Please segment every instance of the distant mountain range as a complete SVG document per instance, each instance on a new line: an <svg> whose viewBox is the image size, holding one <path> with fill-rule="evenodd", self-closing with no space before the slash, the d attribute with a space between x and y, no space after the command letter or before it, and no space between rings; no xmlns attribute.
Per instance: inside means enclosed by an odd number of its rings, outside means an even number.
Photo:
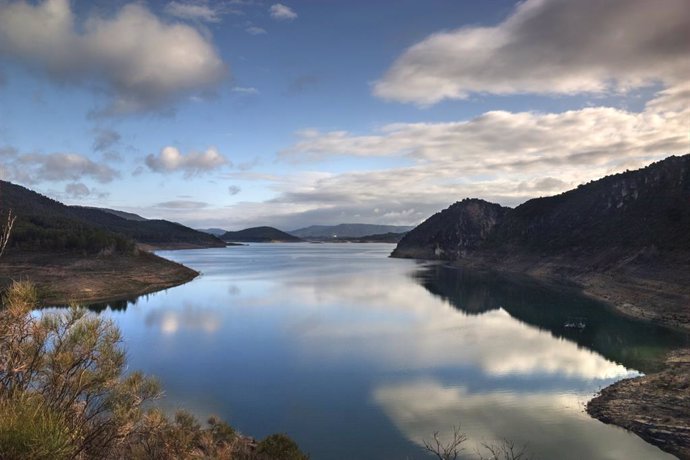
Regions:
<svg viewBox="0 0 690 460"><path fill-rule="evenodd" d="M690 154L679 157L673 156L642 169L609 176L555 196L530 200L513 209L476 199L465 199L432 216L405 236L393 252L393 257L433 258L455 260L474 254L490 252L495 253L545 255L549 256L616 250L621 253L633 253L644 248L661 251L690 250Z"/></svg>
<svg viewBox="0 0 690 460"><path fill-rule="evenodd" d="M199 231L213 235L219 237L226 233L226 230L219 228L209 228L205 229L196 229Z"/></svg>
<svg viewBox="0 0 690 460"><path fill-rule="evenodd" d="M272 227L262 226L250 228L238 231L229 231L220 236L223 241L230 242L298 242L303 241L299 238Z"/></svg>
<svg viewBox="0 0 690 460"><path fill-rule="evenodd" d="M0 215L5 216L10 209L17 218L12 234L10 246L24 250L75 250L85 252L99 252L107 249L123 252L131 251L136 243L157 247L221 247L225 245L222 241L215 237L167 220L148 220L134 214L96 208L73 206L68 206L21 186L0 180Z"/></svg>
<svg viewBox="0 0 690 460"><path fill-rule="evenodd" d="M315 225L291 231L287 233L303 239L316 239L320 240L342 238L357 238L390 233L404 233L412 229L414 226L403 226L381 225L353 223L355 224L342 224L329 226L323 225Z"/></svg>

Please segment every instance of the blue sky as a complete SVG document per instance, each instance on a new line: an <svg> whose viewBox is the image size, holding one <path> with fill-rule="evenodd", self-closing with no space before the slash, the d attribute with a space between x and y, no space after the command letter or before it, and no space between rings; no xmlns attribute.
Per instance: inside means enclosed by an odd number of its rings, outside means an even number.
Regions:
<svg viewBox="0 0 690 460"><path fill-rule="evenodd" d="M689 151L690 6L683 0L611 0L603 4L597 0L457 1L224 1L123 2L50 0L33 2L0 1L0 175L67 203L117 208L200 227L238 228L266 224L289 230L306 225L348 222L414 224L463 197L479 197L508 205L559 192L598 177Z"/></svg>

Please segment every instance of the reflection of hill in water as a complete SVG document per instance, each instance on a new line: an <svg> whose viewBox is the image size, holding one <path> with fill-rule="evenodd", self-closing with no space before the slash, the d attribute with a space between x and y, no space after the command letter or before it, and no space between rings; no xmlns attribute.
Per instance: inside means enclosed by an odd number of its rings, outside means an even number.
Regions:
<svg viewBox="0 0 690 460"><path fill-rule="evenodd" d="M515 318L523 322L551 332L556 337L567 339L601 354L607 358L631 368L649 372L657 368L656 362L669 350L690 343L690 335L619 315L606 305L583 296L573 288L548 286L529 279L510 278L494 273L476 273L435 264L416 273L414 278L431 293L447 301L466 314L476 315L495 309L502 308ZM587 326L581 330L565 327L565 323L574 318L582 318Z"/></svg>

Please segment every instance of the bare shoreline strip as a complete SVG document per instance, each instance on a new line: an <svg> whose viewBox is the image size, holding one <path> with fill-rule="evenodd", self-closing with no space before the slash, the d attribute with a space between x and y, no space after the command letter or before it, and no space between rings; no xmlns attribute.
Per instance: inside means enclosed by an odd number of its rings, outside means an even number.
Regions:
<svg viewBox="0 0 690 460"><path fill-rule="evenodd" d="M138 254L126 255L86 256L67 253L33 253L11 254L0 261L0 282L5 286L13 280L31 280L36 286L39 293L40 304L44 306L105 302L132 298L183 284L196 278L200 273L185 266L144 251L139 251Z"/></svg>

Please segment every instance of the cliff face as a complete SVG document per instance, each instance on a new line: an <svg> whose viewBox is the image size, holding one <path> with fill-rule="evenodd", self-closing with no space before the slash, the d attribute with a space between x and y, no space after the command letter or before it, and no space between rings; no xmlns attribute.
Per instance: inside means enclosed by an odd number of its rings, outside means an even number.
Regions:
<svg viewBox="0 0 690 460"><path fill-rule="evenodd" d="M404 236L392 253L393 257L409 258L442 259L453 260L481 247L497 226L501 224L510 209L478 199L465 199L434 215Z"/></svg>
<svg viewBox="0 0 690 460"><path fill-rule="evenodd" d="M405 257L454 260L473 254L501 253L557 256L581 250L588 252L614 249L621 252L690 251L690 154L679 157L673 156L642 169L606 177L556 196L530 200L514 209L506 208L480 200L472 199L464 200L431 217L407 234L392 253L392 257Z"/></svg>

